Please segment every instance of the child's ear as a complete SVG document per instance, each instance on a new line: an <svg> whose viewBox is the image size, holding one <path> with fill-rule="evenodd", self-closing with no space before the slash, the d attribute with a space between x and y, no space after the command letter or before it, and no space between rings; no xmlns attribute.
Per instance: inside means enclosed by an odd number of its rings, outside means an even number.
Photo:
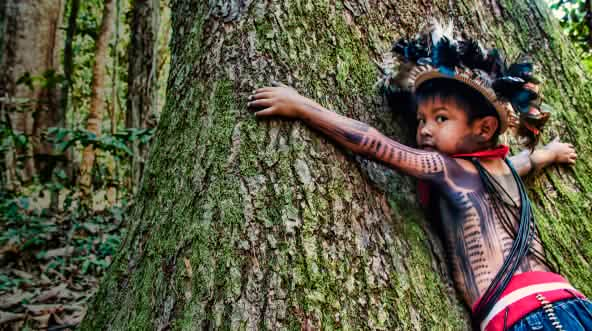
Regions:
<svg viewBox="0 0 592 331"><path fill-rule="evenodd" d="M475 128L477 129L477 133L484 141L488 141L492 139L497 130L499 125L498 120L495 116L488 116L478 119Z"/></svg>

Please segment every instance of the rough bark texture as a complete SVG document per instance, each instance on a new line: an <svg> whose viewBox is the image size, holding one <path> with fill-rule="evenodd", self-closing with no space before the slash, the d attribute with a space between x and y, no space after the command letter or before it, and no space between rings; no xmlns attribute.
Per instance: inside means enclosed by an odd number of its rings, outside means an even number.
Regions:
<svg viewBox="0 0 592 331"><path fill-rule="evenodd" d="M105 0L104 4L100 30L96 41L95 58L95 62L93 66L93 71L91 100L86 129L98 136L101 134L101 126L105 105L105 98L106 68L108 56L108 50L109 43L113 29L115 0ZM89 192L91 185L91 174L95 158L95 151L93 147L89 145L84 149L80 169L80 177L79 182L84 192Z"/></svg>
<svg viewBox="0 0 592 331"><path fill-rule="evenodd" d="M7 0L2 3L0 10L2 29L2 40L0 44L0 98L4 98L5 108L9 112L12 129L19 133L23 133L29 138L30 144L26 150L18 151L17 157L23 160L23 170L20 175L21 180L27 181L37 174L50 175L53 165L51 144L43 142L42 134L49 127L62 125L65 116L59 107L59 86L44 89L40 88L30 89L25 84L17 85L17 80L27 73L33 76L41 76L49 70L60 71L59 53L62 33L60 27L62 20L64 4L62 0L33 0L23 1ZM17 106L14 99L30 99L25 105L21 103ZM8 183L16 181L16 178L11 178Z"/></svg>
<svg viewBox="0 0 592 331"><path fill-rule="evenodd" d="M541 229L551 251L560 257L565 275L586 294L591 295L592 229L590 147L592 90L544 4L538 1L448 1L424 2L291 0L281 1L173 1L172 61L167 100L123 247L104 280L82 329L323 329L456 330L467 328L468 314L451 288L437 237L416 206L413 181L373 163L350 155L300 123L283 121L257 122L245 107L249 92L273 79L286 82L329 108L367 122L398 138L405 129L395 126L373 87L380 75L373 61L381 62L393 39L415 31L431 14L454 17L459 28L495 43L513 57L523 51L531 51L545 70L547 100L557 108L550 133L575 143L582 159L573 171L553 168L531 182Z"/></svg>
<svg viewBox="0 0 592 331"><path fill-rule="evenodd" d="M160 16L160 4L158 0L135 0L133 5L131 25L131 39L128 52L129 57L127 110L126 117L126 128L152 128L156 126L156 118L157 84L158 36ZM133 142L133 148L134 156L132 161L133 187L136 188L139 184L147 155L147 145L140 146L139 142Z"/></svg>

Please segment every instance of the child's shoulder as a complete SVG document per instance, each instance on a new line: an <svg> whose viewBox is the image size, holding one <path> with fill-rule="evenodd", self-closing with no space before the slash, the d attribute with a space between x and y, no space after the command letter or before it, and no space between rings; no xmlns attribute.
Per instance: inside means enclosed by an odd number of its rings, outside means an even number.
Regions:
<svg viewBox="0 0 592 331"><path fill-rule="evenodd" d="M503 159L499 158L500 159L480 159L479 161L482 166L491 174L495 176L502 175L507 175L511 174L511 170ZM478 174L478 171L474 163L470 159L462 158L451 158L457 165L458 171L463 172L470 174Z"/></svg>

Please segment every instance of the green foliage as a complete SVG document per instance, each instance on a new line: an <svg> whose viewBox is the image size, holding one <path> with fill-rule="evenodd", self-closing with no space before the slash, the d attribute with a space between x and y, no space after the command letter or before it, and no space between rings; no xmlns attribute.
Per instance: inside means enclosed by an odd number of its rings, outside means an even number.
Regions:
<svg viewBox="0 0 592 331"><path fill-rule="evenodd" d="M17 80L16 85L25 85L31 90L38 88L43 88L41 89L49 88L53 88L58 86L64 82L64 75L56 73L55 69L50 69L43 72L40 76L30 75L32 73L26 72Z"/></svg>
<svg viewBox="0 0 592 331"><path fill-rule="evenodd" d="M550 0L550 6L554 11L557 17L559 16L561 26L572 41L577 46L580 51L583 62L588 69L592 70L592 32L590 29L589 23L587 20L587 15L592 15L592 8L586 8L586 0Z"/></svg>
<svg viewBox="0 0 592 331"><path fill-rule="evenodd" d="M63 152L72 147L77 143L84 147L88 146L108 152L112 153L115 157L124 157L133 155L132 151L129 149L128 144L134 141L138 141L142 144L148 144L156 129L145 129L129 128L121 131L113 135L105 134L98 136L93 133L83 129L70 129L53 127L48 129L49 141L56 145L57 151Z"/></svg>

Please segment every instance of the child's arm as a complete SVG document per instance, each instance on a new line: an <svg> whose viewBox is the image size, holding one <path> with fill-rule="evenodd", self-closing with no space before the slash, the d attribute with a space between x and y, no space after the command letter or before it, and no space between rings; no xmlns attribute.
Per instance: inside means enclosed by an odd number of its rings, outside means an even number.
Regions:
<svg viewBox="0 0 592 331"><path fill-rule="evenodd" d="M539 170L554 163L564 163L574 165L577 157L575 150L571 144L560 142L558 138L555 138L551 143L547 144L544 148L533 151L525 150L514 156L510 157L510 160L520 176L524 176L533 170Z"/></svg>
<svg viewBox="0 0 592 331"><path fill-rule="evenodd" d="M275 87L268 87L259 89L250 97L248 107L259 109L255 113L256 117L273 116L279 116L303 120L308 125L321 131L339 144L356 153L362 154L386 163L412 176L435 181L445 179L445 165L450 159L436 152L430 152L411 148L390 139L375 129L364 123L339 115L326 109L314 101L302 96L295 90L291 88L274 84Z"/></svg>

